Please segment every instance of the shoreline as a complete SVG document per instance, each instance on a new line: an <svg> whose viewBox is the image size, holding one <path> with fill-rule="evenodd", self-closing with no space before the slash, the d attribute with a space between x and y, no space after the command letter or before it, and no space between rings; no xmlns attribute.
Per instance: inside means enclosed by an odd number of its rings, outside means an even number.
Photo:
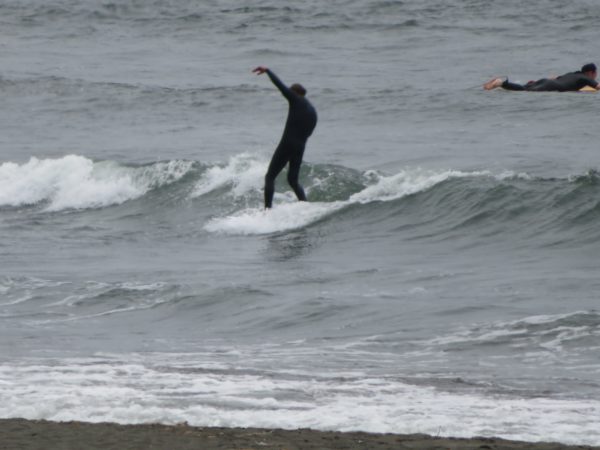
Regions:
<svg viewBox="0 0 600 450"><path fill-rule="evenodd" d="M421 450L473 450L477 449L508 450L534 449L539 450L600 450L600 446L574 445L545 442L525 442L483 437L462 438L437 437L420 434L405 435L397 434L377 434L362 432L319 431L310 429L285 430L276 429L208 427L197 427L184 424L174 425L152 424L124 425L114 423L56 422L41 420L11 419L0 419L0 450L101 450L108 449L131 450L231 450L332 450L336 449L361 450L369 449L388 450L408 449Z"/></svg>

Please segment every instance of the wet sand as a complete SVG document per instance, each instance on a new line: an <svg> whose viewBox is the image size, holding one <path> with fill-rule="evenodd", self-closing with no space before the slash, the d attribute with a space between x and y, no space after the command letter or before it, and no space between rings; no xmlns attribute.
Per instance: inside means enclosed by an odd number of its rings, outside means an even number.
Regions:
<svg viewBox="0 0 600 450"><path fill-rule="evenodd" d="M134 425L123 425L108 423L30 421L22 419L0 419L0 450L104 450L108 449L123 450L226 450L234 449L245 450L323 450L335 449L362 450L368 449L387 450L413 449L418 450L470 450L474 449L511 450L531 449L542 450L562 450L573 449L600 450L597 446L572 446L555 443L530 443L491 438L464 439L435 437L420 435L373 434L358 432L324 432L305 429L295 430L191 427L185 424L171 426L156 424Z"/></svg>

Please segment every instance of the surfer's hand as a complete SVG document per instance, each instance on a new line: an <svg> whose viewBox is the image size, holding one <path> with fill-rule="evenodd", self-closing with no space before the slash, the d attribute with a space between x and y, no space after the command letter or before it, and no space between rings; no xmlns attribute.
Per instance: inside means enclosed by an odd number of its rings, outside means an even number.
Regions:
<svg viewBox="0 0 600 450"><path fill-rule="evenodd" d="M265 72L269 69L263 66L259 66L254 69L253 70L252 72L257 74L258 75L265 73Z"/></svg>

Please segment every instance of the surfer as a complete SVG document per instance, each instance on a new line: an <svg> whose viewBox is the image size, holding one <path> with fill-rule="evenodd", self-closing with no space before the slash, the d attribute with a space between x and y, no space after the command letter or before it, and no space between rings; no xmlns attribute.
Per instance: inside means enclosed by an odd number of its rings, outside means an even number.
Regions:
<svg viewBox="0 0 600 450"><path fill-rule="evenodd" d="M509 82L507 77L504 81L502 78L494 78L483 85L485 90L491 90L500 87L507 90L516 91L532 91L536 92L545 91L556 91L560 92L571 91L577 91L584 87L588 86L596 90L600 90L600 84L596 81L597 75L597 69L595 63L584 64L580 71L570 72L555 78L545 78L534 81L530 81L523 85L515 83Z"/></svg>
<svg viewBox="0 0 600 450"><path fill-rule="evenodd" d="M259 66L252 71L259 75L266 73L273 83L287 100L289 104L288 114L282 137L273 155L265 177L264 196L265 209L271 208L275 187L275 179L289 162L287 180L300 201L307 201L303 187L299 183L299 174L306 143L317 123L317 114L315 109L306 98L306 90L301 84L292 84L289 88L271 71L265 67Z"/></svg>

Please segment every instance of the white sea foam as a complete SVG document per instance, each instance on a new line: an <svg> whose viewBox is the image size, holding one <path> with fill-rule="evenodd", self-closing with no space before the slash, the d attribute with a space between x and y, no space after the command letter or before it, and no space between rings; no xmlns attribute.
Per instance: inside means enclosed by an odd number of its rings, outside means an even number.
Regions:
<svg viewBox="0 0 600 450"><path fill-rule="evenodd" d="M215 218L205 225L206 231L234 234L266 234L303 228L329 215L345 206L345 202L322 203L318 202L295 202L279 203L276 208L265 210L261 208L249 208L223 218Z"/></svg>
<svg viewBox="0 0 600 450"><path fill-rule="evenodd" d="M46 211L58 211L66 209L79 209L96 208L119 204L142 196L149 190L158 186L169 183L182 177L191 166L191 162L175 161L164 163L158 163L151 166L136 168L122 166L113 162L95 162L82 156L68 155L58 159L42 159L32 158L24 164L19 164L8 162L0 165L0 206L13 206L32 205L42 202L47 202Z"/></svg>
<svg viewBox="0 0 600 450"><path fill-rule="evenodd" d="M276 427L289 429L303 427L326 430L437 434L456 437L491 436L529 441L556 441L575 444L598 444L600 440L600 402L590 399L516 398L505 396L488 396L474 392L455 393L405 383L395 379L371 377L360 375L342 378L333 374L307 374L303 376L279 376L271 372L263 375L252 372L210 370L200 363L195 371L190 361L196 356L187 354L167 358L186 362L184 370L160 360L160 356L130 356L125 360L111 358L23 361L16 365L0 364L0 418L19 417L62 421L79 420L94 422L142 423L147 422L177 423L184 421L198 426Z"/></svg>
<svg viewBox="0 0 600 450"><path fill-rule="evenodd" d="M264 176L268 162L257 159L255 156L245 153L230 158L227 164L223 166L215 166L207 170L206 172L196 185L194 190L191 195L192 198L201 196L224 186L232 186L231 194L237 197L242 196L251 191L261 189L264 181Z"/></svg>

